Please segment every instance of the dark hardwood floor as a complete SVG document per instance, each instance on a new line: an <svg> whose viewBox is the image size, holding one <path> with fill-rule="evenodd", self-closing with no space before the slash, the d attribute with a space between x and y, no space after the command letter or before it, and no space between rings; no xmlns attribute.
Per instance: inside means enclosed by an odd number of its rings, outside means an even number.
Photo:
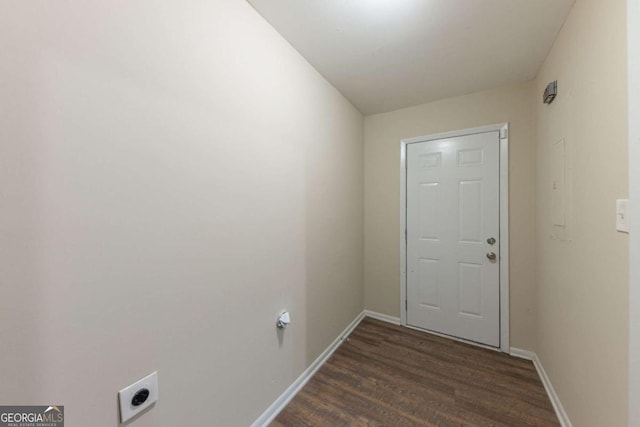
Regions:
<svg viewBox="0 0 640 427"><path fill-rule="evenodd" d="M277 417L270 426L390 426L560 426L554 410L532 363L497 352L469 345L371 319L366 317L327 362Z"/></svg>

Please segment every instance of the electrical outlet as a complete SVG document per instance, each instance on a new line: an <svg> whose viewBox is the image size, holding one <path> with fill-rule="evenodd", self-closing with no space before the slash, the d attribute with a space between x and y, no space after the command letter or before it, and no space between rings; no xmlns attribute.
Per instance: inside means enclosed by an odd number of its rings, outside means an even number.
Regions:
<svg viewBox="0 0 640 427"><path fill-rule="evenodd" d="M159 396L157 371L148 376L134 383L119 391L119 401L121 422L123 423L140 413L157 401Z"/></svg>

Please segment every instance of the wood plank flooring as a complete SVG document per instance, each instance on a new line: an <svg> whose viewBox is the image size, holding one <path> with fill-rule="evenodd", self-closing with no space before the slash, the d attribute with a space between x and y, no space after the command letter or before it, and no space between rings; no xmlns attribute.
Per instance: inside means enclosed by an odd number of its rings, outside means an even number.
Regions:
<svg viewBox="0 0 640 427"><path fill-rule="evenodd" d="M482 426L508 427L529 426L543 427L560 425L542 384L532 363L503 354L372 319L366 317L325 364L271 424L272 427L309 426Z"/></svg>

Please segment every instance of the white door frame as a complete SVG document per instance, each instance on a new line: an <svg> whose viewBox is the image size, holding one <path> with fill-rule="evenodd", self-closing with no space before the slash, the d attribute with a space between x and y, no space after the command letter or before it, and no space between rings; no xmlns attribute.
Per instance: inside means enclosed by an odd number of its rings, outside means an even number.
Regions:
<svg viewBox="0 0 640 427"><path fill-rule="evenodd" d="M629 241L629 390L628 409L629 417L628 426L632 427L640 425L640 407L636 402L640 401L640 267L638 263L640 256L640 170L640 112L640 0L628 0L627 5L628 87L629 177L629 188L630 210L631 215Z"/></svg>
<svg viewBox="0 0 640 427"><path fill-rule="evenodd" d="M407 289L407 265L406 204L407 198L406 189L407 145L409 144L470 135L489 132L498 131L500 136L500 184L500 242L501 246L500 257L500 351L510 353L509 334L509 223L508 152L508 123L498 124L461 130L405 139L401 140L400 212L400 279L401 324L407 326L407 311L406 307Z"/></svg>

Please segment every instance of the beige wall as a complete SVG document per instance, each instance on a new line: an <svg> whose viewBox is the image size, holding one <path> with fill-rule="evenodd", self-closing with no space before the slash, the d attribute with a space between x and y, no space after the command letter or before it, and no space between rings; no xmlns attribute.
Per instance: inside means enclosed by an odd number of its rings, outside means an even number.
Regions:
<svg viewBox="0 0 640 427"><path fill-rule="evenodd" d="M629 166L629 190L630 212L640 212L640 0L627 0L627 26L628 92ZM630 269L629 288L629 391L628 402L640 402L640 221L635 220L630 224L631 228L629 239L629 265ZM629 404L629 427L640 425L640 405L634 404Z"/></svg>
<svg viewBox="0 0 640 427"><path fill-rule="evenodd" d="M628 235L615 231L615 198L627 198L626 35L625 1L578 0L537 78L537 94L541 93L548 81L558 80L559 94L553 104L544 107L537 99L538 142L537 155L538 194L537 201L538 285L537 352L574 426L587 427L611 426L622 427L627 425L628 273ZM550 216L550 144L565 138L567 153L566 163L568 189L566 229L552 227Z"/></svg>
<svg viewBox="0 0 640 427"><path fill-rule="evenodd" d="M1 2L0 7L0 261L0 403L5 404L64 404L69 426L117 426L116 391L157 368L161 395L158 405L134 424L141 427L202 425L245 426L254 421L363 308L362 270L363 258L363 117L245 2L235 0L153 1L119 2L62 0L47 2ZM291 309L293 324L279 337L274 319L281 308Z"/></svg>
<svg viewBox="0 0 640 427"><path fill-rule="evenodd" d="M527 349L534 348L535 330L535 202L535 164L534 83L529 82L444 100L365 118L365 308L393 316L399 316L400 306L399 228L400 196L400 139L504 122L510 122L510 160L510 313L511 345Z"/></svg>

